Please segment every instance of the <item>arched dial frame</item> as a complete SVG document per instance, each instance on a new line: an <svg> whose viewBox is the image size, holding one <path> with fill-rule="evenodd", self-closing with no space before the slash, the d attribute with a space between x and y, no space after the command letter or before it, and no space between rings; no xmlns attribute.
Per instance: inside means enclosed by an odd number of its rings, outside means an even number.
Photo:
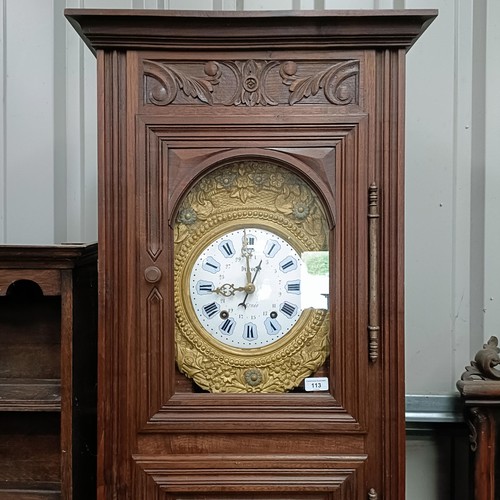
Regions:
<svg viewBox="0 0 500 500"><path fill-rule="evenodd" d="M255 232L272 237L289 248L299 267L303 265L300 257L305 252L328 250L329 226L323 205L313 188L289 168L269 161L241 160L214 168L195 182L184 197L177 212L175 226L174 297L176 321L176 359L179 369L202 388L212 392L283 392L293 389L304 379L323 365L329 353L329 316L327 308L308 307L302 310L298 301L288 301L298 309L297 318L283 326L283 334L272 339L262 340L266 334L261 327L259 339L241 343L226 341L212 327L212 316L222 323L236 313L241 315L242 326L250 324L250 316L245 307L235 312L241 300L235 296L258 298L251 286L262 286L257 280L252 284L247 278L248 274L255 279L258 258L246 263L242 246L238 246L238 240L243 234ZM234 238L235 244L226 263L230 273L236 264L232 257L239 253L242 283L210 281L209 300L205 302L192 294L198 284L197 272L206 262L207 256L223 242ZM282 289L284 283L274 285L267 279L273 294ZM286 301L282 300L272 312L285 319L280 309ZM267 271L276 270L281 261L272 263L267 259ZM232 310L223 310L220 306L228 297ZM257 313L262 314L266 304L261 306L254 301ZM203 314L203 303L209 314Z"/></svg>

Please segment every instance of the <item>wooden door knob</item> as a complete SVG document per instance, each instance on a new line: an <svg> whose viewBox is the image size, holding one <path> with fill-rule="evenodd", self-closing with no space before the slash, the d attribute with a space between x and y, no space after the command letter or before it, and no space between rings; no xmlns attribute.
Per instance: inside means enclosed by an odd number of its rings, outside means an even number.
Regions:
<svg viewBox="0 0 500 500"><path fill-rule="evenodd" d="M162 276L162 272L161 271L158 267L154 266L150 266L145 269L144 274L145 280L149 283L155 283L159 282Z"/></svg>

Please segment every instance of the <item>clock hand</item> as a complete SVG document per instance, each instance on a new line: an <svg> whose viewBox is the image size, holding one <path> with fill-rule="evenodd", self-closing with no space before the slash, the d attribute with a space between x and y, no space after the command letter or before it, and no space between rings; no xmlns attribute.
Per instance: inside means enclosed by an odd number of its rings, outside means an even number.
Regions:
<svg viewBox="0 0 500 500"><path fill-rule="evenodd" d="M243 257L244 255L246 262L246 281L247 285L251 283L251 278L250 263L249 261L252 254L253 250L248 248L248 239L246 235L246 231L244 228L243 232L242 247L241 253Z"/></svg>
<svg viewBox="0 0 500 500"><path fill-rule="evenodd" d="M248 285L252 283L251 278L250 264L249 259L250 261L250 255L246 254L245 256L246 264L246 281L247 285Z"/></svg>
<svg viewBox="0 0 500 500"><path fill-rule="evenodd" d="M248 293L248 285L247 285L243 287L234 287L234 284L232 284L226 283L214 289L213 292L224 296L227 297L234 295L236 291L247 291Z"/></svg>
<svg viewBox="0 0 500 500"><path fill-rule="evenodd" d="M257 276L257 275L261 269L262 260L261 260L255 269L255 272L253 277L251 281L247 286L247 292L242 302L237 305L239 306L243 306L246 310L246 302L249 294L254 292L255 291L255 287L254 283Z"/></svg>

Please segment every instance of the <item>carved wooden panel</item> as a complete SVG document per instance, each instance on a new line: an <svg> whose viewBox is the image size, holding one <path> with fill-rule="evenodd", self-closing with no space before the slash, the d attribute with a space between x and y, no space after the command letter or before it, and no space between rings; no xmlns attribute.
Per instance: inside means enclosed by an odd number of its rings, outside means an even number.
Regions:
<svg viewBox="0 0 500 500"><path fill-rule="evenodd" d="M144 386L149 388L149 406L142 406L142 429L187 429L194 424L213 430L227 429L228 425L220 415L230 416L236 428L250 419L260 424L254 428L260 432L265 429L276 431L282 426L274 424L276 415L282 413L281 421L293 418L295 428L300 430L341 428L365 432L366 415L350 386L359 384L368 349L359 349L357 336L333 335L330 379L337 381L328 394L309 394L302 397L283 395L278 399L265 396L256 396L259 406L268 407L272 414L255 415L253 409L244 410L236 397L197 394L194 398L191 389L179 381L179 376L172 373L174 346L172 337L168 335L169 327L160 317L152 317L151 298L168 297L169 277L164 275L159 283L144 282L141 286L141 329L144 333L138 355L138 371L142 376ZM288 137L281 135L281 148L245 147L245 141L240 138L244 123L233 129L224 126L224 146L237 141L239 148L221 147L216 125L207 126L205 131L199 127L197 138L191 138L189 130L165 126L165 116L158 125L150 122L138 127L138 142L148 144L143 161L139 164L143 170L144 190L157 188L148 184L154 177L168 195L168 202L158 205L159 214L148 204L141 213L145 215L141 226L156 225L159 219L170 220L186 185L207 170L232 158L252 158L285 162L308 173L320 188L331 209L335 211L334 197L347 197L345 190L349 185L338 180L366 176L355 156L366 122L362 115L355 125L324 124L313 131L297 126ZM348 285L337 279L332 296L344 296L346 288L352 290L350 306L343 300L333 302L336 332L346 328L344 308L361 307L355 280ZM355 232L338 236L334 254L338 260L334 266L340 270L356 265L359 275L368 273L367 261L354 264L349 260L356 256L342 250ZM351 225L346 220L357 212L368 194L360 188L341 211L337 224L343 232ZM270 139L278 128L263 124L258 130L253 126L253 138L250 147L257 138L261 146L273 145L277 139ZM166 254L154 260L148 251L142 253L141 268L148 269L154 263L163 268L167 267ZM364 235L356 243L366 249L366 230ZM150 168L161 173L157 178L148 174ZM166 237L171 244L173 233L166 231ZM307 149L295 140L300 135ZM342 360L353 358L350 368ZM206 403L211 400L211 412L207 412ZM166 384L165 380L178 380L176 384ZM366 318L367 309L359 314ZM145 251L149 244L145 241Z"/></svg>
<svg viewBox="0 0 500 500"><path fill-rule="evenodd" d="M293 105L298 103L317 104L330 104L338 106L354 105L359 103L359 81L360 63L356 60L336 60L318 63L307 61L298 61L258 60L251 59L230 61L228 60L193 63L181 63L174 61L145 60L143 64L144 70L144 103L162 106L173 104L200 104L232 106L264 106Z"/></svg>
<svg viewBox="0 0 500 500"><path fill-rule="evenodd" d="M146 201L146 211L150 216L145 220L147 231L147 250L154 262L163 249L164 235L164 223L162 205L164 201L163 178L164 171L162 169L161 159L157 156L151 155L150 162L146 171L146 183L147 185L145 193ZM156 144L148 144L149 148L154 148ZM149 139L154 140L153 136Z"/></svg>
<svg viewBox="0 0 500 500"><path fill-rule="evenodd" d="M358 496L364 457L306 456L283 457L278 464L273 456L254 456L250 459L244 455L211 457L201 456L182 456L151 459L139 457L133 457L141 479L136 493L138 497L162 500L181 499L220 499L241 498L269 500L282 499L293 500L329 500L352 499Z"/></svg>

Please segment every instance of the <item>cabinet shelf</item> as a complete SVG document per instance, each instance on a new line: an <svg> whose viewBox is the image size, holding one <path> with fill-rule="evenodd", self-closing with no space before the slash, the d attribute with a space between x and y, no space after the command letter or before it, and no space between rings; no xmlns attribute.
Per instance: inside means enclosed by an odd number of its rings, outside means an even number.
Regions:
<svg viewBox="0 0 500 500"><path fill-rule="evenodd" d="M0 484L0 497L3 500L55 500L61 498L61 487L60 483L52 482L8 482L6 483Z"/></svg>
<svg viewBox="0 0 500 500"><path fill-rule="evenodd" d="M20 379L0 378L0 411L61 411L60 379Z"/></svg>

